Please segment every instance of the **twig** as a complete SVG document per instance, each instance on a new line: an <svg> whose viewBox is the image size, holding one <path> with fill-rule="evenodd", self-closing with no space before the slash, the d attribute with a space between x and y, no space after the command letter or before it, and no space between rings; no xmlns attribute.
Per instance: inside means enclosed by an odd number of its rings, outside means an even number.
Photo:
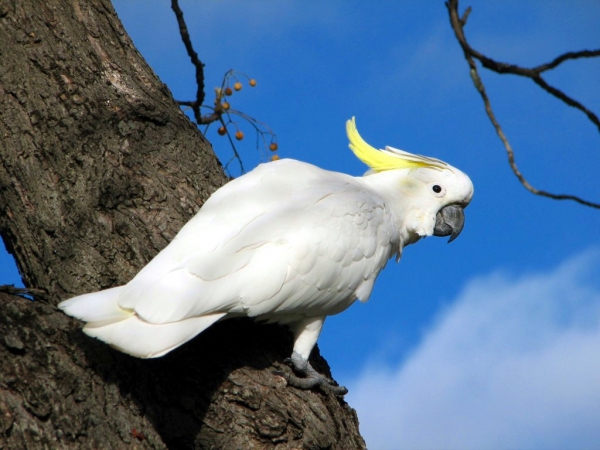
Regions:
<svg viewBox="0 0 600 450"><path fill-rule="evenodd" d="M205 97L204 70L204 64L199 60L197 52L194 50L184 18L183 13L178 3L178 0L171 0L171 6L176 16L181 37L189 57L196 70L196 77L197 89L196 100L193 102L184 102L193 109L195 118L198 124L203 123L203 119L200 113L200 108L204 102ZM180 105L184 103L179 102Z"/></svg>
<svg viewBox="0 0 600 450"><path fill-rule="evenodd" d="M575 52L568 52L564 54L559 56L549 63L543 64L532 69L538 73L553 69L559 65L563 62L572 59L595 57L600 56L600 49L596 50L586 50Z"/></svg>
<svg viewBox="0 0 600 450"><path fill-rule="evenodd" d="M29 295L36 298L46 300L48 295L47 291L43 289L33 288L17 288L12 285L0 285L0 292L6 293L11 295L15 295L22 296Z"/></svg>
<svg viewBox="0 0 600 450"><path fill-rule="evenodd" d="M458 12L458 0L450 0L445 3L449 12L451 25L460 44L470 69L470 74L475 87L481 96L488 116L506 150L510 167L523 186L533 194L559 200L571 200L586 206L600 209L600 204L591 202L572 195L554 194L535 188L527 181L518 168L515 161L514 152L508 140L494 114L483 83L479 75L474 58L478 59L483 66L499 73L511 73L530 77L540 86L566 103L581 110L600 128L600 122L597 117L586 109L582 105L546 83L541 77L539 73L557 66L564 61L580 57L600 56L600 51L571 52L560 56L551 62L533 69L525 69L511 64L499 63L483 55L470 47L466 39L463 28L466 23L468 12L460 19Z"/></svg>
<svg viewBox="0 0 600 450"><path fill-rule="evenodd" d="M253 118L239 111L231 110L227 101L225 101L225 95L231 95L232 91L228 85L231 78L237 79L236 73L232 69L227 71L223 79L221 87L216 89L216 96L214 108L204 104L205 98L204 65L200 60L197 53L194 49L192 44L187 26L184 19L183 12L179 5L178 0L171 0L171 7L175 14L178 23L180 34L188 55L192 63L196 70L196 76L197 90L196 99L191 101L176 101L179 105L191 108L197 125L207 125L205 135L209 125L218 121L222 124L232 148L234 155L224 168L229 175L228 167L235 158L239 161L241 173L245 173L243 163L224 120L223 115L227 116L228 123L234 123L231 119L231 114L235 114L247 120L264 139L264 131L258 127L262 126L269 131L265 132L274 137L275 135L269 127ZM201 112L201 108L207 108L213 112L203 116ZM244 74L238 73L249 79L249 84L254 87L257 83ZM236 88L237 91L242 88Z"/></svg>
<svg viewBox="0 0 600 450"><path fill-rule="evenodd" d="M219 120L220 115L216 112L214 108L209 108L215 111L211 114L202 116L198 120L198 116L195 110L194 111L195 119L198 125L208 125L214 122ZM194 108L196 104L196 101L182 101L176 100L180 106L186 106ZM207 106L201 105L202 108Z"/></svg>
<svg viewBox="0 0 600 450"><path fill-rule="evenodd" d="M233 159L238 159L240 167L241 173L244 175L245 171L242 160L236 148L232 138L231 137L229 130L221 116L219 119L223 127L225 127L227 136L231 146L233 150L234 156L229 160L225 166L225 170L229 173L228 169L229 165Z"/></svg>
<svg viewBox="0 0 600 450"><path fill-rule="evenodd" d="M531 79L543 89L554 96L558 98L570 106L580 110L585 113L590 120L596 125L600 132L600 120L593 112L588 109L582 104L568 96L558 89L550 85L540 76L536 76Z"/></svg>
<svg viewBox="0 0 600 450"><path fill-rule="evenodd" d="M568 105L582 111L596 126L600 132L600 119L591 111L579 102L570 97L558 89L550 85L541 77L541 73L555 68L563 62L568 60L600 56L600 49L596 50L585 50L577 52L569 52L559 56L552 61L532 68L526 68L511 64L497 61L484 55L471 47L468 43L464 34L464 28L470 9L469 7L462 18L458 20L458 0L451 0L446 3L451 15L451 22L457 38L466 56L468 55L480 61L483 66L488 69L500 74L512 74L526 77L531 79L542 88ZM453 21L452 17L453 13L456 17Z"/></svg>

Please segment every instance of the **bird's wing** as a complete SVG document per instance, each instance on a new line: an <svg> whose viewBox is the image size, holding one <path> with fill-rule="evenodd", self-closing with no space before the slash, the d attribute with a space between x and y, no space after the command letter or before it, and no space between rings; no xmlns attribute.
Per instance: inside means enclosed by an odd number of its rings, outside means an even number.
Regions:
<svg viewBox="0 0 600 450"><path fill-rule="evenodd" d="M204 206L200 213L185 226L170 245L149 264L124 290L119 302L121 307L132 309L145 320L152 323L167 323L208 314L225 312L233 315L267 316L273 314L288 315L333 314L346 308L357 297L368 298L374 279L390 257L396 238L382 200L352 177L322 170L304 163L284 159L278 163L267 164L220 189Z"/></svg>
<svg viewBox="0 0 600 450"><path fill-rule="evenodd" d="M327 192L307 193L306 203L312 205L304 209L283 213L290 225L279 230L275 242L280 253L277 264L286 264L285 276L278 280L278 290L268 298L252 291L244 303L250 316L268 315L287 316L289 321L308 316L330 315L343 311L356 299L367 300L376 277L394 251L397 233L392 226L382 201L358 184L339 185L335 190Z"/></svg>

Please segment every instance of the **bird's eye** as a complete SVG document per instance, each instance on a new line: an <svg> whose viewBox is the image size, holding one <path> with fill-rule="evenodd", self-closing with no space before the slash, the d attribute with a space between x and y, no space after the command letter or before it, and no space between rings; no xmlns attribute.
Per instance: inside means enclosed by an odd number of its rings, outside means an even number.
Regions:
<svg viewBox="0 0 600 450"><path fill-rule="evenodd" d="M432 183L431 185L430 185L433 192L436 197L440 198L444 197L446 193L446 189L442 186L441 185Z"/></svg>

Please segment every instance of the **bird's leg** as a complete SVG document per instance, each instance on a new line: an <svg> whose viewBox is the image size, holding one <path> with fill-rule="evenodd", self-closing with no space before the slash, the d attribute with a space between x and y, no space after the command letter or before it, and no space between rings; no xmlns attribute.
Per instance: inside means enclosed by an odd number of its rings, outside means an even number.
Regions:
<svg viewBox="0 0 600 450"><path fill-rule="evenodd" d="M285 377L290 385L303 389L311 389L317 387L326 392L331 392L337 395L345 395L347 391L346 387L336 385L334 381L317 372L309 363L308 358L320 334L324 321L323 317L302 320L293 325L292 329L295 335L295 340L293 352L291 358L287 358L284 362L292 367L297 374L302 376L302 378L292 375L286 375Z"/></svg>

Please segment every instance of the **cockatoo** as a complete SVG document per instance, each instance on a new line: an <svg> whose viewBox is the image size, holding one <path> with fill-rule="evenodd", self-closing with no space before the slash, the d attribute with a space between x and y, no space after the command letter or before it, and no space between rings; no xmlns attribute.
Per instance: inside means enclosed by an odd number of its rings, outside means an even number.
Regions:
<svg viewBox="0 0 600 450"><path fill-rule="evenodd" d="M347 391L313 369L308 359L327 317L342 312L357 300L365 302L369 299L375 280L390 258L400 259L403 248L427 236L449 236L452 242L464 227L464 210L473 196L473 183L463 172L437 159L416 155L389 147L379 151L361 139L353 117L346 126L351 151L371 169L362 178L323 170L312 165L289 159L266 163L217 190L168 245L126 285L75 297L58 304L65 313L87 322L82 331L140 359L160 357L187 342L217 321L243 316L273 323L287 324L294 334L292 357L286 361L300 377L290 377L294 385L306 389L317 387L342 395Z"/></svg>

